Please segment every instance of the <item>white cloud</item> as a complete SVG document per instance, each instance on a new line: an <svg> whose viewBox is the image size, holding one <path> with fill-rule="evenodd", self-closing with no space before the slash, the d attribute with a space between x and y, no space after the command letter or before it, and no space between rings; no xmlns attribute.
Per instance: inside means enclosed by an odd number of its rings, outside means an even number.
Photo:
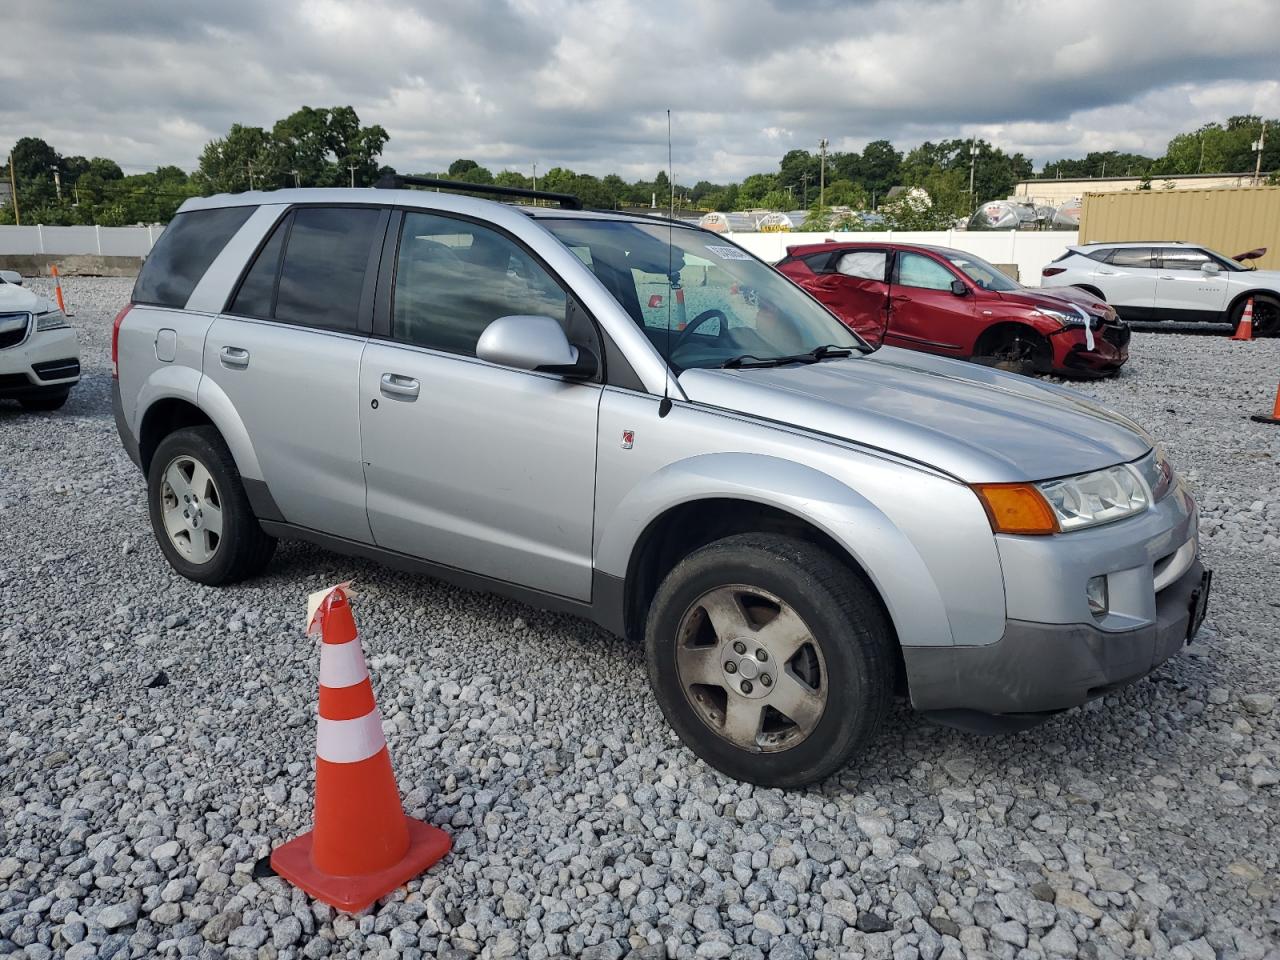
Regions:
<svg viewBox="0 0 1280 960"><path fill-rule="evenodd" d="M439 169L463 155L495 168L563 165L590 172L650 177L666 163L666 108L674 110L676 173L681 181L734 179L774 167L783 152L829 137L834 149L852 149L883 137L904 148L924 140L978 134L1042 162L1099 148L1159 153L1172 134L1236 113L1280 114L1280 71L1274 53L1280 6L1267 0L1165 0L1161 3L1062 0L709 0L689 5L666 0L473 0L463 3L378 0L221 0L124 0L91 6L69 0L11 0L1 72L0 150L22 136L41 136L65 154L110 155L131 170L169 163L192 168L204 144L236 122L267 126L302 105L353 104L365 123L381 123L392 135L383 159L403 170Z"/></svg>

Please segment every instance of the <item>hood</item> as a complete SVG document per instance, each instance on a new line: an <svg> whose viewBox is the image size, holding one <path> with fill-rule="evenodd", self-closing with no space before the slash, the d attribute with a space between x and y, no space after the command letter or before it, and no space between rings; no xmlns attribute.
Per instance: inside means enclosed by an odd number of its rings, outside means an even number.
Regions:
<svg viewBox="0 0 1280 960"><path fill-rule="evenodd" d="M1152 446L1151 439L1138 425L1073 391L995 369L886 346L872 355L803 365L748 370L689 369L678 380L691 400L839 437L925 463L969 483L1036 481L1091 471L1142 457Z"/></svg>
<svg viewBox="0 0 1280 960"><path fill-rule="evenodd" d="M1043 304L1060 310L1076 306L1083 308L1090 315L1101 318L1107 318L1115 312L1105 301L1088 292L1074 287L1061 287L1036 289L1024 287L1017 291L1002 291L999 295L1002 300L1031 308L1035 308Z"/></svg>
<svg viewBox="0 0 1280 960"><path fill-rule="evenodd" d="M0 281L0 313L28 312L33 313L42 313L54 309L54 305L46 299L23 287L6 282Z"/></svg>

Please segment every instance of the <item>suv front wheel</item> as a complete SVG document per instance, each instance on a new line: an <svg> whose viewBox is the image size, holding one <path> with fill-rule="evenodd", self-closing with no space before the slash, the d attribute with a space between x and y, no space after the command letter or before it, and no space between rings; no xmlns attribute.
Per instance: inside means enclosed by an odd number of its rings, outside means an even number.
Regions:
<svg viewBox="0 0 1280 960"><path fill-rule="evenodd" d="M277 541L263 532L252 511L230 452L217 430L209 425L180 429L164 438L154 453L148 475L148 500L152 527L162 551L175 570L191 580L210 585L234 583L260 573L269 562Z"/></svg>
<svg viewBox="0 0 1280 960"><path fill-rule="evenodd" d="M893 636L877 599L865 581L823 549L794 537L745 533L718 540L689 554L666 577L653 600L646 630L646 651L650 680L665 717L686 744L707 763L734 778L767 786L797 787L832 774L869 743L886 714L893 687Z"/></svg>

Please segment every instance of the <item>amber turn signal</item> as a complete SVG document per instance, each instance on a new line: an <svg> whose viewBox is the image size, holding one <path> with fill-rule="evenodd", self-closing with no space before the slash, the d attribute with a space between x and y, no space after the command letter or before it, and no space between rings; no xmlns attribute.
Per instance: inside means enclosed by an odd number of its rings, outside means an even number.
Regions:
<svg viewBox="0 0 1280 960"><path fill-rule="evenodd" d="M994 483L990 484L974 484L972 488L982 503L994 532L999 533L1029 535L1047 535L1059 532L1059 528L1053 509L1035 485L1026 483Z"/></svg>

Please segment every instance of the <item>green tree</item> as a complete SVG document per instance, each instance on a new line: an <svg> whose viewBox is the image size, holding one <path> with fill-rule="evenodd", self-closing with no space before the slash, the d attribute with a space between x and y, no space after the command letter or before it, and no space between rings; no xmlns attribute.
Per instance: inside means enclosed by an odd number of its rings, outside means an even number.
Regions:
<svg viewBox="0 0 1280 960"><path fill-rule="evenodd" d="M865 189L882 201L890 188L902 183L900 169L904 155L895 149L889 141L881 139L868 143L863 149L858 166L859 180Z"/></svg>

